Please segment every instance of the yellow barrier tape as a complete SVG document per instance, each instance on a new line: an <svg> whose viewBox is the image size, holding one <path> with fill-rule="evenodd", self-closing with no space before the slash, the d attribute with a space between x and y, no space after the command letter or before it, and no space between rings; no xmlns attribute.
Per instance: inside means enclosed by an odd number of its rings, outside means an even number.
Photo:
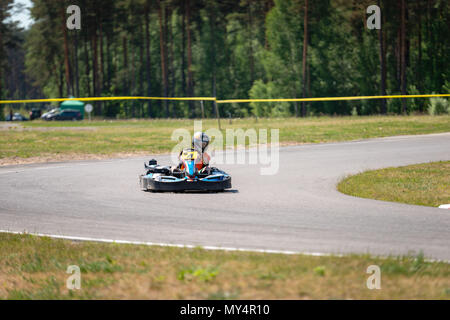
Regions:
<svg viewBox="0 0 450 320"><path fill-rule="evenodd" d="M148 100L181 100L188 101L186 100L197 101L216 101L216 98L214 97L139 97L139 99Z"/></svg>
<svg viewBox="0 0 450 320"><path fill-rule="evenodd" d="M404 98L418 98L441 97L450 97L450 94L425 94L421 95L397 95L375 96L361 96L339 97L300 98L274 99L240 99L218 100L214 97L134 97L130 96L108 97L96 97L74 98L60 98L38 99L14 100L0 100L0 104L34 103L49 102L78 101L104 101L127 100L167 100L190 101L215 101L220 104L229 103L267 102L286 102L331 101L354 100L381 99Z"/></svg>
<svg viewBox="0 0 450 320"><path fill-rule="evenodd" d="M38 99L14 100L0 100L0 104L6 104L29 103L53 102L74 101L101 101L124 100L180 100L187 101L185 100L198 101L214 101L217 99L213 97L140 97L123 96L119 97L97 97L75 98L60 98Z"/></svg>
<svg viewBox="0 0 450 320"><path fill-rule="evenodd" d="M389 98L418 98L441 97L450 97L450 94L427 94L423 95L398 95L376 96L363 96L341 97L332 97L310 98L301 98L279 99L241 99L221 100L217 100L217 103L237 103L260 102L289 102L326 101L354 100L380 99Z"/></svg>

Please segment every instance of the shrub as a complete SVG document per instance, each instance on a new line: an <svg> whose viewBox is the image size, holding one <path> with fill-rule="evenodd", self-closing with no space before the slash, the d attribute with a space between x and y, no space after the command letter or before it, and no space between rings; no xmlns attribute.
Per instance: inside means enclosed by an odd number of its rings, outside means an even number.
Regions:
<svg viewBox="0 0 450 320"><path fill-rule="evenodd" d="M318 266L313 269L315 270L313 270L316 275L321 276L325 276L325 272L326 270L325 266Z"/></svg>
<svg viewBox="0 0 450 320"><path fill-rule="evenodd" d="M416 98L411 98L413 99L408 99L408 106L410 111L413 112L419 112L423 111L423 107L426 106L426 99ZM415 85L410 85L408 88L408 94L411 95L418 95L421 93L420 92Z"/></svg>
<svg viewBox="0 0 450 320"><path fill-rule="evenodd" d="M440 97L432 97L434 98L430 98L430 103L428 107L428 110L429 114L434 116L449 113L450 109L450 106L448 100L444 98Z"/></svg>
<svg viewBox="0 0 450 320"><path fill-rule="evenodd" d="M387 110L389 114L397 114L401 113L401 99L387 99ZM390 94L389 92L388 94Z"/></svg>
<svg viewBox="0 0 450 320"><path fill-rule="evenodd" d="M179 271L177 275L177 279L181 281L190 280L195 279L193 278L199 279L199 280L204 282L208 282L212 280L217 276L218 272L217 268L208 267L206 268L199 267L196 267L192 268L185 268Z"/></svg>
<svg viewBox="0 0 450 320"><path fill-rule="evenodd" d="M250 105L252 109L252 113L256 116L261 117L282 117L289 116L290 112L289 108L290 104L287 102L251 102ZM278 98L281 96L283 96L278 86L273 82L269 82L265 83L261 80L256 80L249 92L251 99L267 99Z"/></svg>

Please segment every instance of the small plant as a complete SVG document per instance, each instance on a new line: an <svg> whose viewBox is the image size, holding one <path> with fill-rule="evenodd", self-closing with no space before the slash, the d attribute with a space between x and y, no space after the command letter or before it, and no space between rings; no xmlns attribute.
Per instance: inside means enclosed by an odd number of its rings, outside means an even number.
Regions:
<svg viewBox="0 0 450 320"><path fill-rule="evenodd" d="M325 266L319 266L315 267L313 271L314 271L315 274L322 277L325 276L325 270L326 272Z"/></svg>
<svg viewBox="0 0 450 320"><path fill-rule="evenodd" d="M358 112L356 107L353 107L351 113L351 115L355 117L358 116Z"/></svg>
<svg viewBox="0 0 450 320"><path fill-rule="evenodd" d="M197 268L189 268L180 270L177 275L178 280L183 281L188 280L197 279L204 282L208 282L212 280L217 276L218 272L217 268L211 268L209 267L205 268L199 267L195 267Z"/></svg>
<svg viewBox="0 0 450 320"><path fill-rule="evenodd" d="M80 263L80 268L81 272L86 273L88 272L97 273L99 272L112 273L124 270L123 269L120 265L118 265L116 261L112 260L108 255L105 262L104 260L90 262L88 263L86 262Z"/></svg>
<svg viewBox="0 0 450 320"><path fill-rule="evenodd" d="M428 107L428 113L433 116L449 113L450 109L450 105L447 99L440 97L432 97L434 98L430 98L430 103Z"/></svg>
<svg viewBox="0 0 450 320"><path fill-rule="evenodd" d="M426 263L425 261L424 254L421 250L417 255L413 261L411 269L412 272L418 272L422 270L426 267Z"/></svg>

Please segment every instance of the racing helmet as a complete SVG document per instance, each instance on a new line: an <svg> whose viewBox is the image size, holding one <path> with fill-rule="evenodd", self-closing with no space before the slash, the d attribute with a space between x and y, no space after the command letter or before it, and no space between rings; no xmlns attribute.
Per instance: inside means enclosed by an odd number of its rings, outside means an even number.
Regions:
<svg viewBox="0 0 450 320"><path fill-rule="evenodd" d="M203 151L205 151L205 150L209 144L210 140L209 136L202 132L197 132L195 133L194 133L192 141L192 148Z"/></svg>

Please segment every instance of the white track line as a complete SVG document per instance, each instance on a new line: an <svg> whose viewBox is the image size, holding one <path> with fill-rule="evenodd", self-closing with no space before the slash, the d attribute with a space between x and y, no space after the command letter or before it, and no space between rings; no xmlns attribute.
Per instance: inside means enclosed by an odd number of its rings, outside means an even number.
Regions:
<svg viewBox="0 0 450 320"><path fill-rule="evenodd" d="M35 233L4 230L0 230L0 233L24 235L29 235L41 237L48 237L58 239L70 240L75 241L88 241L106 243L126 244L141 245L151 246L172 247L193 249L196 248L201 248L207 250L234 251L248 252L281 254L292 255L298 254L314 256L336 256L341 257L344 255L337 254L333 254L313 252L302 252L278 250L262 249L237 248L231 247L206 246L183 244L161 243L137 241L119 240L85 237L74 236L56 235L39 233Z"/></svg>
<svg viewBox="0 0 450 320"><path fill-rule="evenodd" d="M150 242L138 241L118 240L98 238L84 237L74 236L56 235L39 233L35 233L4 230L0 229L0 233L14 234L19 235L30 235L40 237L47 237L57 239L76 241L88 241L104 243L129 244L136 245L171 247L191 249L200 248L205 250L235 252L245 252L264 253L273 254L296 255L301 255L321 257L344 257L347 255L341 254L336 254L316 252L287 251L283 250L257 249L228 247L208 246L182 244L164 243ZM427 262L440 262L450 264L450 261L435 259L423 259ZM383 256L373 256L373 258L386 259L389 257Z"/></svg>

